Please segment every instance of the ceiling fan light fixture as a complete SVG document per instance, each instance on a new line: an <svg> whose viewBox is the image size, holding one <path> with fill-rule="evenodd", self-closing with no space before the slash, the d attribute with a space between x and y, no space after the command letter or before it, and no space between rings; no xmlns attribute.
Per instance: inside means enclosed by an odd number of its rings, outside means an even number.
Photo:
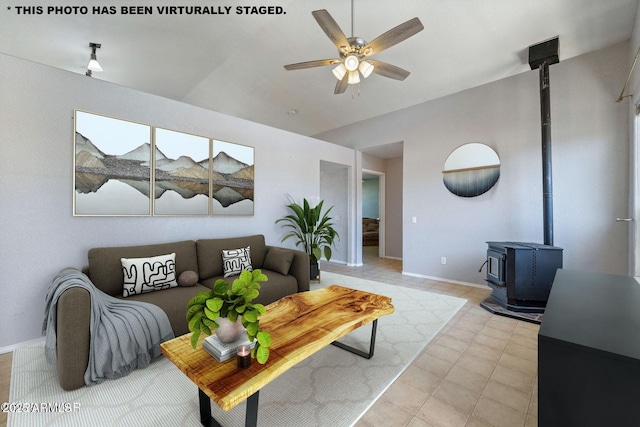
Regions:
<svg viewBox="0 0 640 427"><path fill-rule="evenodd" d="M364 78L366 78L372 74L374 67L371 63L365 60L364 60L359 64L359 69L362 74Z"/></svg>
<svg viewBox="0 0 640 427"><path fill-rule="evenodd" d="M359 64L360 62L357 56L352 54L346 57L344 61L345 68L349 71L352 72L358 69Z"/></svg>
<svg viewBox="0 0 640 427"><path fill-rule="evenodd" d="M340 63L338 66L333 69L333 73L338 80L342 80L347 71L347 69L343 63Z"/></svg>
<svg viewBox="0 0 640 427"><path fill-rule="evenodd" d="M348 84L356 84L360 83L360 80L359 73L356 69L355 71L349 71Z"/></svg>
<svg viewBox="0 0 640 427"><path fill-rule="evenodd" d="M404 80L410 73L406 70L381 61L367 60L369 56L380 53L384 50L394 46L423 30L424 26L417 17L400 24L368 42L361 38L353 36L353 0L351 0L351 37L347 37L329 12L324 9L312 11L312 15L322 30L328 37L338 50L338 57L334 59L324 59L284 65L285 70L297 70L331 65L335 67L332 71L338 80L335 86L334 95L344 94L350 84L359 84L361 72L365 79L373 72L381 76L400 81Z"/></svg>

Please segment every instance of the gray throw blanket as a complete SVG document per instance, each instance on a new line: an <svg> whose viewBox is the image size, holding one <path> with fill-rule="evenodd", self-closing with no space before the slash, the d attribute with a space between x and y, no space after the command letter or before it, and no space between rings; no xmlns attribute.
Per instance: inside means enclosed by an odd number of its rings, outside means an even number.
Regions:
<svg viewBox="0 0 640 427"><path fill-rule="evenodd" d="M106 294L95 287L89 278L77 269L66 268L59 273L50 285L46 297L45 315L42 331L46 336L45 347L46 360L50 363L54 363L56 358L56 319L58 299L67 288L74 287L82 287L90 293L91 303L89 363L84 377L86 385L100 384L106 378L113 379L125 376L136 369L146 367L156 357L160 355L160 343L175 337L169 322L164 311L153 304L119 299Z"/></svg>

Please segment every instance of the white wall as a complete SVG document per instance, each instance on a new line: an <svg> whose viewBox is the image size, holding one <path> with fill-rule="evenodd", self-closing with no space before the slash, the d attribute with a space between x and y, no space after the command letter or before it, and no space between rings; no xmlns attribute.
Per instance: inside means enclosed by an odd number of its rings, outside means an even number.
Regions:
<svg viewBox="0 0 640 427"><path fill-rule="evenodd" d="M543 242L540 117L538 71L530 71L522 74L319 135L323 139L342 143L357 149L382 145L390 141L404 141L403 174L403 269L406 273L481 284L485 273L477 273L485 258L487 240L505 240ZM628 230L624 223L616 223L615 218L628 213L628 107L615 102L628 71L628 42L564 61L550 67L555 224L555 244L564 248L564 268L619 274L627 274ZM460 198L448 192L442 182L442 167L449 153L466 142L482 142L495 149L502 163L500 180L492 190L476 198ZM447 265L440 265L441 256L447 257ZM417 224L410 223L415 215Z"/></svg>
<svg viewBox="0 0 640 427"><path fill-rule="evenodd" d="M366 153L362 153L362 161L363 163L362 168L366 170L375 171L384 173L386 170L386 163L385 159L380 158Z"/></svg>
<svg viewBox="0 0 640 427"><path fill-rule="evenodd" d="M385 242L385 256L398 259L402 259L403 225L403 158L400 157L386 160L386 170L385 183L386 187L385 196L386 231Z"/></svg>
<svg viewBox="0 0 640 427"><path fill-rule="evenodd" d="M351 197L349 178L352 168L343 165L322 161L320 167L320 198L324 200L323 209L324 213L328 208L333 207L329 213L339 238L334 241L335 245L331 248L332 252L331 262L348 263L349 224Z"/></svg>
<svg viewBox="0 0 640 427"><path fill-rule="evenodd" d="M58 271L66 266L81 267L86 263L88 249L92 247L144 244L177 240L232 236L260 233L265 235L268 244L279 244L283 231L274 221L286 214L287 193L297 198L319 195L319 164L321 160L352 165L355 159L353 150L122 87L109 83L0 54L0 140L2 144L0 159L0 287L0 322L2 326L0 348L38 337L42 323L46 290ZM72 217L73 139L73 113L75 108L147 124L249 145L255 147L255 215L238 217Z"/></svg>

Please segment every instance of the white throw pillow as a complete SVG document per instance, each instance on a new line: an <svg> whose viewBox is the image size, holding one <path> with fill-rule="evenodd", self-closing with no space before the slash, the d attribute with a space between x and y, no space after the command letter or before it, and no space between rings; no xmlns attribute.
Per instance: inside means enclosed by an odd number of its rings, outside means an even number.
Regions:
<svg viewBox="0 0 640 427"><path fill-rule="evenodd" d="M178 286L175 269L175 253L147 258L121 258L121 261L124 275L123 296L126 297L143 293L176 287Z"/></svg>
<svg viewBox="0 0 640 427"><path fill-rule="evenodd" d="M245 248L242 248L230 250L222 250L224 278L232 276L239 275L244 270L252 271L250 252L250 245Z"/></svg>

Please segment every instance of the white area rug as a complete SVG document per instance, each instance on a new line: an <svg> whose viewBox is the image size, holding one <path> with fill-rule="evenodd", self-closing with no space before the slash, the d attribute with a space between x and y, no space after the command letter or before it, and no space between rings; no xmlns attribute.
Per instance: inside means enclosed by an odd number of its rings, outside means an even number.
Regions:
<svg viewBox="0 0 640 427"><path fill-rule="evenodd" d="M420 353L430 341L465 303L464 299L330 273L322 271L322 284L312 284L312 289L334 284L390 296L395 307L395 313L379 318L374 358L367 360L334 346L329 346L292 368L260 391L258 425L268 427L305 426L348 426L354 424L386 389ZM9 413L8 426L128 426L200 426L197 387L163 356L150 365L123 378L69 392L62 390L58 384L54 366L45 362L43 344L19 349L14 352L9 402L25 404L32 412ZM225 413L212 403L213 416L224 426L244 426L245 403ZM366 351L369 347L371 325L366 325L340 340ZM59 412L35 412L43 403L52 408L59 404Z"/></svg>

